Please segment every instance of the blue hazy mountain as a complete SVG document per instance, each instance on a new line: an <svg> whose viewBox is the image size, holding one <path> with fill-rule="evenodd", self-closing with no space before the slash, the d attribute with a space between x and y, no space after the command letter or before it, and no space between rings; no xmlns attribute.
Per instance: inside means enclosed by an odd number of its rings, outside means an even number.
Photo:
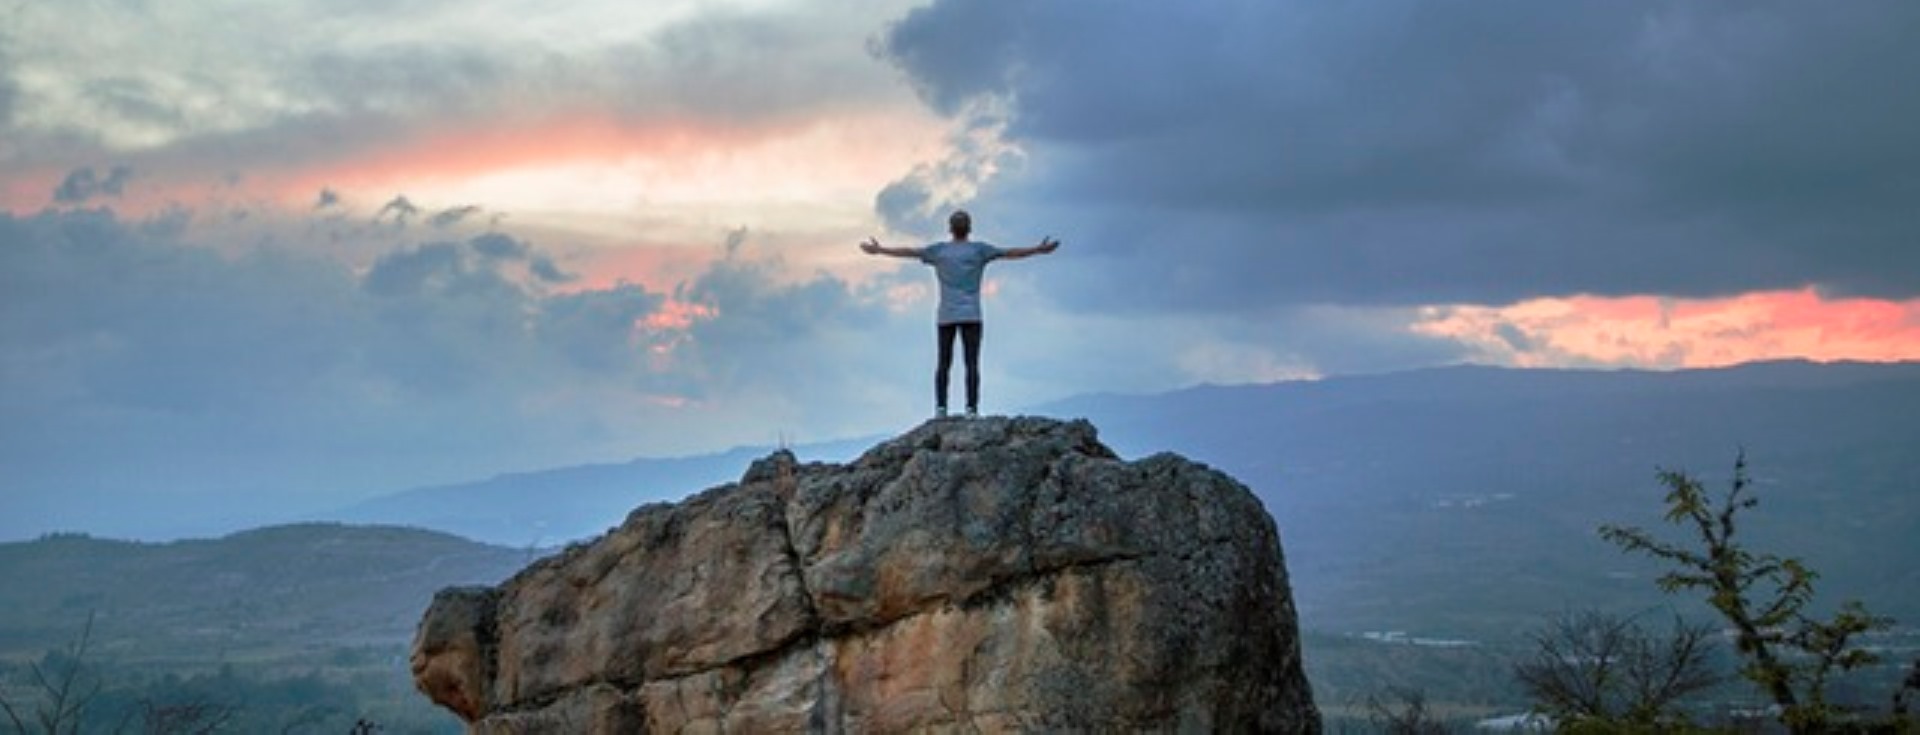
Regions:
<svg viewBox="0 0 1920 735"><path fill-rule="evenodd" d="M664 459L644 458L622 463L595 464L503 475L480 481L414 489L371 499L326 516L330 520L358 523L398 524L438 530L477 540L514 547L552 546L595 536L620 523L632 509L647 503L676 501L704 489L738 479L752 461L773 451L775 447L743 447L717 453ZM843 461L874 442L872 438L796 446L790 449L805 461Z"/></svg>
<svg viewBox="0 0 1920 735"><path fill-rule="evenodd" d="M1912 622L1920 617L1920 447L1920 364L1778 362L1675 372L1538 370L1463 367L1305 382L1199 388L1149 396L1088 395L1043 407L1043 413L1089 417L1122 454L1171 450L1218 466L1252 486L1278 520L1305 626L1340 630L1407 629L1480 635L1536 624L1540 615L1574 607L1610 607L1629 612L1674 602L1653 590L1654 565L1603 544L1595 532L1600 523L1629 523L1680 541L1686 536L1660 520L1665 489L1654 477L1658 469L1684 470L1703 479L1716 494L1724 490L1736 458L1744 449L1760 502L1741 530L1757 549L1804 557L1822 572L1821 601L1860 597L1876 610Z"/></svg>
<svg viewBox="0 0 1920 735"><path fill-rule="evenodd" d="M1279 522L1304 626L1339 631L1400 629L1437 635L1494 636L1571 607L1608 607L1630 612L1673 603L1652 588L1657 568L1600 542L1595 530L1600 523L1631 523L1683 539L1661 521L1660 468L1691 471L1718 493L1744 449L1761 503L1742 530L1759 549L1804 557L1822 572L1821 600L1861 597L1879 612L1920 621L1920 503L1920 364L1778 362L1673 372L1448 368L1273 384L1203 387L1152 395L1088 395L1032 408L1031 413L1092 419L1104 441L1128 458L1169 450L1220 467L1252 487ZM415 525L509 546L550 545L598 534L642 503L675 500L734 478L772 448L744 448L703 456L556 469L399 493L347 509L337 520ZM873 442L865 439L795 447L802 460L845 460Z"/></svg>
<svg viewBox="0 0 1920 735"><path fill-rule="evenodd" d="M90 618L105 664L116 667L185 661L200 664L230 656L235 660L299 659L329 648L402 647L411 636L419 613L437 589L453 584L495 584L532 560L526 550L485 545L443 533L411 528L310 523L256 528L218 538L155 543L95 538L79 534L53 534L30 542L0 542L0 622L0 661L13 661L70 643Z"/></svg>

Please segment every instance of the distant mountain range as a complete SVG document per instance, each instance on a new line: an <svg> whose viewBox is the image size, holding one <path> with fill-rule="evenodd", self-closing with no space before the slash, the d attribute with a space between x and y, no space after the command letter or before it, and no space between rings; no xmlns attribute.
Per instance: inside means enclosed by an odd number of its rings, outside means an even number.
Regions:
<svg viewBox="0 0 1920 735"><path fill-rule="evenodd" d="M75 640L92 617L95 652L119 667L293 658L315 661L317 652L366 649L385 655L404 648L433 593L445 585L497 583L533 559L527 550L488 546L439 532L405 528L314 523L262 528L215 539L153 543L106 540L75 534L53 535L29 542L0 542L0 661L39 653Z"/></svg>
<svg viewBox="0 0 1920 735"><path fill-rule="evenodd" d="M1127 457L1169 450L1217 466L1251 485L1280 523L1304 626L1350 631L1398 629L1443 636L1495 635L1572 605L1633 610L1667 604L1650 583L1656 568L1602 544L1594 530L1602 522L1625 522L1663 531L1657 468L1687 469L1720 490L1737 454L1745 449L1762 503L1748 526L1758 548L1806 557L1824 573L1823 595L1863 597L1875 610L1920 623L1920 502L1920 364L1778 362L1675 372L1513 369L1461 367L1261 385L1211 386L1146 396L1089 395L1033 408L1035 414L1092 419L1105 441ZM415 525L509 546L551 545L597 534L645 502L671 501L733 479L772 448L744 448L713 455L556 469L399 493L349 508L338 520ZM877 438L794 447L803 460L845 461Z"/></svg>
<svg viewBox="0 0 1920 735"><path fill-rule="evenodd" d="M1698 604L1654 590L1655 566L1607 547L1594 532L1601 522L1633 523L1681 539L1662 524L1657 467L1691 470L1722 490L1735 454L1745 448L1761 503L1741 527L1755 549L1805 557L1818 571L1823 606L1854 596L1912 629L1920 616L1920 365L1773 363L1681 372L1511 370L1469 367L1265 385L1203 387L1150 396L1093 395L1035 408L1034 413L1092 419L1108 444L1129 458L1169 450L1217 466L1251 486L1278 520L1315 683L1351 693L1379 686L1384 675L1433 692L1499 692L1517 636L1568 609L1701 612ZM95 657L118 673L194 671L219 662L386 677L405 694L405 644L433 592L445 585L497 582L560 543L597 534L646 502L671 501L740 476L768 448L745 448L708 456L566 468L400 493L342 512L341 519L394 525L299 524L258 529L209 540L143 544L62 534L0 547L0 670L70 643L92 617ZM794 448L804 460L846 460L874 443L864 439ZM1486 647L1433 649L1448 658L1429 660L1375 641L1483 641ZM1350 633L1406 631L1366 640Z"/></svg>
<svg viewBox="0 0 1920 735"><path fill-rule="evenodd" d="M324 517L328 520L356 523L395 524L435 529L494 544L524 547L554 546L593 537L622 522L632 509L648 503L676 501L710 487L738 479L752 461L773 451L775 447L744 447L718 453L668 459L638 459L624 463L596 464L504 475L480 481L421 488L373 498ZM793 447L798 455L810 460L845 460L880 439L874 438Z"/></svg>
<svg viewBox="0 0 1920 735"><path fill-rule="evenodd" d="M1678 372L1533 370L1463 367L1258 386L1206 387L1152 396L1088 396L1042 407L1047 413L1090 417L1122 454L1169 450L1214 464L1253 486L1280 523L1304 626L1338 630L1407 629L1431 635L1492 636L1537 624L1541 615L1579 606L1633 612L1674 602L1653 590L1654 566L1604 544L1594 532L1599 523L1630 523L1682 540L1681 529L1663 524L1658 468L1689 471L1723 492L1737 454L1745 450L1760 502L1741 531L1757 549L1803 557L1822 573L1821 600L1861 597L1876 611L1920 624L1920 412L1920 364L1778 362Z"/></svg>
<svg viewBox="0 0 1920 735"><path fill-rule="evenodd" d="M1594 532L1599 523L1631 523L1679 540L1685 536L1662 522L1657 468L1687 469L1722 491L1735 455L1745 449L1760 502L1739 531L1755 549L1803 557L1821 573L1818 601L1824 606L1855 597L1912 630L1920 622L1920 364L1815 364L1794 362L1675 372L1526 370L1465 367L1265 385L1211 386L1147 396L1091 395L1034 408L1032 413L1092 419L1106 443L1129 458L1170 450L1223 469L1252 487L1279 523L1314 683L1332 702L1394 682L1458 700L1502 696L1519 636L1566 609L1597 608L1624 613L1703 612L1697 602L1664 596L1652 585L1657 566L1607 547ZM738 477L770 448L744 448L705 456L564 468L403 492L344 510L331 522L269 527L209 540L139 543L64 534L0 545L0 672L24 676L24 662L71 643L93 619L91 658L117 676L156 677L238 662L255 675L360 677L410 703L404 656L414 626L434 591L446 585L497 582L561 543L596 535L644 503L672 501ZM847 461L878 438L794 447L803 460Z"/></svg>

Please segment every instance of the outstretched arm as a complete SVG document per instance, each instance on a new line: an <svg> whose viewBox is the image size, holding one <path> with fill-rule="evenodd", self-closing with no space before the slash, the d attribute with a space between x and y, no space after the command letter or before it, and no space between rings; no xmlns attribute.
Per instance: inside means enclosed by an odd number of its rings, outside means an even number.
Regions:
<svg viewBox="0 0 1920 735"><path fill-rule="evenodd" d="M920 257L919 251L911 248L890 248L880 245L876 239L870 237L867 241L861 242L860 249L867 254L906 258L915 258Z"/></svg>
<svg viewBox="0 0 1920 735"><path fill-rule="evenodd" d="M1004 259L1019 259L1036 255L1052 253L1059 247L1060 243L1049 236L1045 238L1036 246L1025 248L1014 248L1004 251L1000 257Z"/></svg>

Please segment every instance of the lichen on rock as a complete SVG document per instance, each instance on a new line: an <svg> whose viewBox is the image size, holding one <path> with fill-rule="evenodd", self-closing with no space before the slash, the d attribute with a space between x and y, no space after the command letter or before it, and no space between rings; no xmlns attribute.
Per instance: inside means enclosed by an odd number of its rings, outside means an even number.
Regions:
<svg viewBox="0 0 1920 735"><path fill-rule="evenodd" d="M1099 443L1092 424L1023 417L933 421L874 447L849 464L801 463L784 450L753 463L741 480L676 503L643 506L604 536L535 563L496 589L459 588L437 595L416 636L413 668L419 689L484 733L1059 731L1318 732L1320 722L1300 665L1297 625L1275 524L1249 490L1220 472L1167 453L1128 463Z"/></svg>

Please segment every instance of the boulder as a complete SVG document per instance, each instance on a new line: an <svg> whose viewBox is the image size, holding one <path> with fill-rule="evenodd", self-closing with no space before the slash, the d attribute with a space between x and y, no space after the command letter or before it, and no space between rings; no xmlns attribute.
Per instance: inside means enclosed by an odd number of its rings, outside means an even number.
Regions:
<svg viewBox="0 0 1920 735"><path fill-rule="evenodd" d="M1296 619L1275 524L1249 490L1220 472L1167 453L1128 463L1099 443L1091 424L1022 417L932 421L871 449L849 464L801 463L784 450L753 463L740 482L708 490L680 503L642 506L608 534L530 565L497 588L457 588L438 595L420 625L411 663L419 689L482 733L960 732L1113 731L1205 732L1318 732L1320 723L1301 666Z"/></svg>

